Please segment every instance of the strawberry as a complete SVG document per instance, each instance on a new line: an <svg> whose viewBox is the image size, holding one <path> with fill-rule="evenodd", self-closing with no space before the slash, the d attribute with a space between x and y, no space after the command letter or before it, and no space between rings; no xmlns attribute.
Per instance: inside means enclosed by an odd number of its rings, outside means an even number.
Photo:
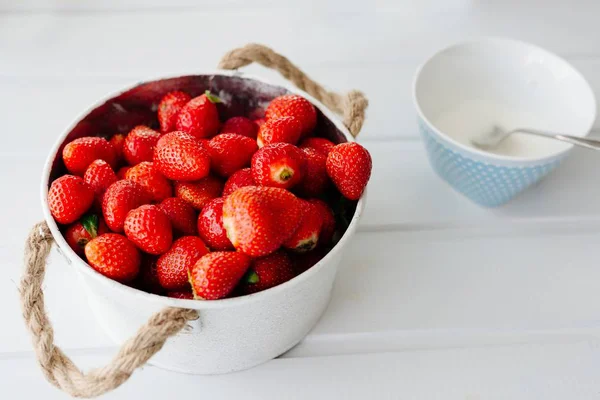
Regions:
<svg viewBox="0 0 600 400"><path fill-rule="evenodd" d="M236 134L248 137L252 139L256 139L258 132L258 125L253 121L248 118L240 116L236 116L238 117L233 117L227 120L223 125L220 132L222 134Z"/></svg>
<svg viewBox="0 0 600 400"><path fill-rule="evenodd" d="M269 119L262 125L260 127L257 139L257 143L259 147L262 147L269 144L282 142L285 143L296 144L300 138L302 133L302 125L300 121L293 117L281 117L279 118Z"/></svg>
<svg viewBox="0 0 600 400"><path fill-rule="evenodd" d="M145 189L150 196L152 201L159 202L169 197L173 197L173 190L170 181L161 174L154 166L153 162L142 162L128 169L125 175L126 179L137 183Z"/></svg>
<svg viewBox="0 0 600 400"><path fill-rule="evenodd" d="M229 177L224 186L223 193L223 197L227 196L232 193L236 190L241 187L248 186L255 186L254 180L252 176L252 172L250 168L246 168L237 171Z"/></svg>
<svg viewBox="0 0 600 400"><path fill-rule="evenodd" d="M370 178L372 167L372 160L368 151L362 146L355 142L337 144L328 154L326 165L328 174L332 181L343 196L350 200L359 200Z"/></svg>
<svg viewBox="0 0 600 400"><path fill-rule="evenodd" d="M129 165L135 165L145 161L152 161L153 157L154 149L161 136L160 133L148 127L140 125L133 128L126 137L123 146L123 154L125 159Z"/></svg>
<svg viewBox="0 0 600 400"><path fill-rule="evenodd" d="M210 300L214 300L223 298L230 294L246 272L250 264L251 260L247 255L237 252L214 252L205 255L196 262L191 269L189 279L193 289L195 298Z"/></svg>
<svg viewBox="0 0 600 400"><path fill-rule="evenodd" d="M318 246L326 246L330 244L334 234L336 227L336 223L333 211L331 209L323 200L317 199L309 199L308 201L315 206L315 211L319 214L321 218L323 223L319 237Z"/></svg>
<svg viewBox="0 0 600 400"><path fill-rule="evenodd" d="M90 164L85 173L83 179L94 191L98 199L102 199L101 198L110 185L117 181L117 177L115 173L108 163L99 159Z"/></svg>
<svg viewBox="0 0 600 400"><path fill-rule="evenodd" d="M303 151L290 144L284 143L276 143L266 146L258 150L252 157L251 166L254 181L259 185L264 186L269 186L288 189L300 182L304 177L306 166L306 157Z"/></svg>
<svg viewBox="0 0 600 400"><path fill-rule="evenodd" d="M167 296L171 298L180 299L193 300L194 296L192 291L169 291L168 293L167 291Z"/></svg>
<svg viewBox="0 0 600 400"><path fill-rule="evenodd" d="M302 125L301 134L304 136L310 133L315 129L317 121L317 115L315 107L306 99L298 95L291 94L278 97L272 100L265 112L265 116L267 120L283 117L294 117L298 119Z"/></svg>
<svg viewBox="0 0 600 400"><path fill-rule="evenodd" d="M175 130L177 116L181 109L191 100L191 96L186 93L179 91L172 91L163 96L158 106L158 110L157 110L160 127L161 132L166 133Z"/></svg>
<svg viewBox="0 0 600 400"><path fill-rule="evenodd" d="M165 199L159 204L159 208L167 215L175 232L184 235L197 235L197 223L196 210L187 202L177 197L171 197Z"/></svg>
<svg viewBox="0 0 600 400"><path fill-rule="evenodd" d="M288 191L283 189L266 187L246 186L237 190L226 198L223 207L223 221L228 237L236 249L253 257L258 257L270 254L279 248L299 227L302 217L303 206L299 199Z"/></svg>
<svg viewBox="0 0 600 400"><path fill-rule="evenodd" d="M329 152L336 145L327 139L319 137L311 137L305 139L300 143L299 148L303 149L306 148L311 148L316 150L327 156Z"/></svg>
<svg viewBox="0 0 600 400"><path fill-rule="evenodd" d="M126 174L129 169L131 169L131 167L129 166L123 166L117 171L116 175L119 180L125 179Z"/></svg>
<svg viewBox="0 0 600 400"><path fill-rule="evenodd" d="M208 176L205 178L195 182L175 182L175 192L176 196L184 200L198 210L201 210L208 201L221 196L223 185L220 179L213 176Z"/></svg>
<svg viewBox="0 0 600 400"><path fill-rule="evenodd" d="M91 240L85 247L85 254L90 266L104 276L123 283L132 281L138 275L140 267L141 259L140 254L135 245L122 235L113 233L106 233Z"/></svg>
<svg viewBox="0 0 600 400"><path fill-rule="evenodd" d="M245 294L250 294L265 290L283 283L293 278L295 275L292 264L286 253L281 250L267 256L253 260L252 264L243 278L240 284L240 290Z"/></svg>
<svg viewBox="0 0 600 400"><path fill-rule="evenodd" d="M327 173L326 164L327 156L312 148L306 148L301 150L305 153L306 163L305 175L303 179L297 186L295 190L303 196L308 197L315 197L321 195L326 190L330 183Z"/></svg>
<svg viewBox="0 0 600 400"><path fill-rule="evenodd" d="M260 128L266 121L266 119L264 118L256 118L258 119L254 119L253 121L259 128L260 130Z"/></svg>
<svg viewBox="0 0 600 400"><path fill-rule="evenodd" d="M84 137L74 140L65 146L62 153L65 166L70 173L75 175L82 176L90 164L97 159L105 160L112 168L116 165L116 160L117 156L113 147L106 139L99 137Z"/></svg>
<svg viewBox="0 0 600 400"><path fill-rule="evenodd" d="M249 166L252 156L258 149L256 141L245 136L234 134L219 134L210 140L208 144L208 149L211 159L211 167L217 174L224 177L228 177L238 170L247 166Z"/></svg>
<svg viewBox="0 0 600 400"><path fill-rule="evenodd" d="M210 170L210 156L203 144L193 137L183 132L176 131L165 134L161 137L156 146L153 159L156 167L164 176L172 180L189 181L202 179L208 175Z"/></svg>
<svg viewBox="0 0 600 400"><path fill-rule="evenodd" d="M94 191L81 177L70 175L65 175L52 182L48 194L48 203L50 211L55 220L62 224L68 224L76 221L90 208L94 200Z"/></svg>
<svg viewBox="0 0 600 400"><path fill-rule="evenodd" d="M209 252L208 248L200 238L193 236L184 236L175 241L170 249L158 259L157 266L157 274L160 285L168 290L179 290L189 287L188 276L188 270L203 256Z"/></svg>
<svg viewBox="0 0 600 400"><path fill-rule="evenodd" d="M103 220L99 219L97 215L93 214L89 214L84 216L77 222L69 226L65 232L64 236L67 242L74 252L81 256L84 254L84 248L88 242L97 236L108 232L108 229Z"/></svg>
<svg viewBox="0 0 600 400"><path fill-rule="evenodd" d="M211 249L219 251L232 250L233 246L227 236L227 234L223 224L223 208L224 198L215 198L206 204L203 208L197 220L197 224L199 236L208 244Z"/></svg>
<svg viewBox="0 0 600 400"><path fill-rule="evenodd" d="M202 146L204 149L208 151L209 149L209 145L210 139L204 138L199 138L201 139L196 139Z"/></svg>
<svg viewBox="0 0 600 400"><path fill-rule="evenodd" d="M318 242L320 232L323 224L323 220L315 205L305 200L300 200L302 203L303 213L300 225L289 239L283 243L283 246L287 248L301 253L310 251L314 249Z"/></svg>
<svg viewBox="0 0 600 400"><path fill-rule="evenodd" d="M157 255L165 253L171 247L172 241L172 228L168 217L155 205L143 205L130 211L127 215L124 224L124 231L128 239L135 244L138 248L147 253Z"/></svg>
<svg viewBox="0 0 600 400"><path fill-rule="evenodd" d="M177 130L185 132L197 138L213 137L218 132L220 125L219 114L215 104L222 101L218 98L207 91L202 95L194 98L184 105L178 114L176 119L175 126Z"/></svg>
<svg viewBox="0 0 600 400"><path fill-rule="evenodd" d="M129 211L150 202L150 197L144 188L140 185L134 182L127 180L119 180L111 185L105 193L102 203L102 210L106 223L111 230L115 232L122 232L126 217Z"/></svg>
<svg viewBox="0 0 600 400"><path fill-rule="evenodd" d="M122 134L115 134L115 135L111 137L109 141L113 147L114 150L116 155L117 161L118 162L119 162L124 159L123 154L123 148L126 135Z"/></svg>

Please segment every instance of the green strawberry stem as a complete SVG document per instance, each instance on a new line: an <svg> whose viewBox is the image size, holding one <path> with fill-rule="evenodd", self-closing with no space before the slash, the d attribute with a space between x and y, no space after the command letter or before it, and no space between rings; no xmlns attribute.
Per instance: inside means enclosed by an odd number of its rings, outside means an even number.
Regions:
<svg viewBox="0 0 600 400"><path fill-rule="evenodd" d="M292 178L292 174L289 170L285 169L280 173L280 177L279 177L281 181L287 181Z"/></svg>
<svg viewBox="0 0 600 400"><path fill-rule="evenodd" d="M209 101L215 104L218 103L222 103L222 102L221 98L213 94L208 90L207 91L206 89L205 94Z"/></svg>
<svg viewBox="0 0 600 400"><path fill-rule="evenodd" d="M89 214L84 216L81 218L81 223L84 228L90 235L93 238L97 237L98 233L99 219L97 215L93 214Z"/></svg>
<svg viewBox="0 0 600 400"><path fill-rule="evenodd" d="M248 283L253 284L258 283L260 279L257 273L252 269L250 269L247 273L245 278L244 281Z"/></svg>

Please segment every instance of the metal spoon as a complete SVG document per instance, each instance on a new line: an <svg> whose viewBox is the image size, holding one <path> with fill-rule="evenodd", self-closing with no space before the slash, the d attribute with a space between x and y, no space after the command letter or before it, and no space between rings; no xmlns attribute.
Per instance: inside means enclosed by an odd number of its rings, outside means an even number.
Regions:
<svg viewBox="0 0 600 400"><path fill-rule="evenodd" d="M585 138L545 131L525 128L519 128L511 130L506 130L497 125L494 125L493 129L472 139L470 143L479 148L485 150L493 149L509 136L514 133L523 133L557 140L595 150L600 150L600 140L589 139Z"/></svg>

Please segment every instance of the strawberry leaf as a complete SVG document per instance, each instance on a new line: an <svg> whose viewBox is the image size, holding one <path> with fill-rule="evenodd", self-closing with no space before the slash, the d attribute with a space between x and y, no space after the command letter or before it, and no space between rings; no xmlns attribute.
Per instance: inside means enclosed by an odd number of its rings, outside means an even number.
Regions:
<svg viewBox="0 0 600 400"><path fill-rule="evenodd" d="M222 103L222 102L221 98L217 96L212 94L209 90L206 90L205 93L206 96L210 102L215 104L218 103Z"/></svg>
<svg viewBox="0 0 600 400"><path fill-rule="evenodd" d="M257 273L252 269L250 269L246 275L247 276L243 280L247 283L254 284L259 282L261 280L260 279Z"/></svg>
<svg viewBox="0 0 600 400"><path fill-rule="evenodd" d="M81 222L81 223L84 228L90 235L92 239L96 237L97 237L98 233L99 219L97 215L93 214L89 214L82 217Z"/></svg>

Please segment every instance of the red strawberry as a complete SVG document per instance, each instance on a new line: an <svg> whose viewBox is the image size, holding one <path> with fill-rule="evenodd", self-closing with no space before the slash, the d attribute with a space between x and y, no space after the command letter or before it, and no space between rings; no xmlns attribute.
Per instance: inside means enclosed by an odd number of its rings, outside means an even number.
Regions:
<svg viewBox="0 0 600 400"><path fill-rule="evenodd" d="M323 200L317 199L309 199L308 201L315 206L315 211L320 214L323 223L319 237L318 246L326 246L330 244L334 234L336 227L336 223L333 211L331 209Z"/></svg>
<svg viewBox="0 0 600 400"><path fill-rule="evenodd" d="M257 151L252 158L251 167L254 181L259 185L264 186L269 186L288 189L300 182L304 177L306 166L306 158L304 152L291 144L283 143L276 143L266 146Z"/></svg>
<svg viewBox="0 0 600 400"><path fill-rule="evenodd" d="M201 210L208 201L221 196L223 185L220 179L213 176L208 176L205 178L195 182L175 182L175 192L176 196L186 201L196 209Z"/></svg>
<svg viewBox="0 0 600 400"><path fill-rule="evenodd" d="M172 228L168 217L155 205L144 205L132 210L128 213L124 223L124 231L128 239L134 243L138 248L147 253L157 255L165 253L171 247L172 241Z"/></svg>
<svg viewBox="0 0 600 400"><path fill-rule="evenodd" d="M227 236L227 234L223 224L223 208L224 198L216 198L207 203L203 208L198 218L197 223L199 236L208 244L211 249L219 251L228 250L232 250L233 246Z"/></svg>
<svg viewBox="0 0 600 400"><path fill-rule="evenodd" d="M326 190L330 182L327 172L326 165L327 156L311 148L305 148L304 151L306 159L306 170L304 178L297 186L295 190L303 196L308 197L315 197L321 195Z"/></svg>
<svg viewBox="0 0 600 400"><path fill-rule="evenodd" d="M109 141L113 147L118 162L122 160L123 160L123 148L126 135L122 134L115 134L115 135L111 137Z"/></svg>
<svg viewBox="0 0 600 400"><path fill-rule="evenodd" d="M94 191L96 195L100 199L110 185L117 181L117 177L113 170L108 163L103 160L96 160L90 164L85 173L83 179Z"/></svg>
<svg viewBox="0 0 600 400"><path fill-rule="evenodd" d="M128 170L132 168L129 166L123 166L125 167L121 167L117 172L116 175L119 180L124 179Z"/></svg>
<svg viewBox="0 0 600 400"><path fill-rule="evenodd" d="M126 217L129 211L150 202L149 196L145 189L140 185L134 182L127 180L119 180L111 185L105 193L102 203L102 209L105 221L109 228L115 232L122 232Z"/></svg>
<svg viewBox="0 0 600 400"><path fill-rule="evenodd" d="M201 179L207 176L210 170L210 156L203 144L193 137L183 132L175 131L164 135L157 143L154 154L154 164L163 175L172 180L188 181Z"/></svg>
<svg viewBox="0 0 600 400"><path fill-rule="evenodd" d="M254 119L253 122L256 123L259 128L266 122L266 119L264 118L257 118L259 119Z"/></svg>
<svg viewBox="0 0 600 400"><path fill-rule="evenodd" d="M159 208L167 215L175 232L185 235L196 235L197 231L196 222L197 222L196 211L189 203L177 197L172 197L165 199L159 204Z"/></svg>
<svg viewBox="0 0 600 400"><path fill-rule="evenodd" d="M221 102L221 100L207 91L202 95L194 98L184 105L177 116L175 126L177 130L185 132L197 138L212 137L218 132L220 125L219 115L215 103Z"/></svg>
<svg viewBox="0 0 600 400"><path fill-rule="evenodd" d="M301 134L304 135L308 134L315 129L317 121L317 115L315 107L307 100L300 96L291 94L278 97L272 100L265 112L265 116L267 120L288 116L295 117L301 122L302 126Z"/></svg>
<svg viewBox="0 0 600 400"><path fill-rule="evenodd" d="M227 196L232 193L236 190L241 187L250 186L255 186L254 180L252 176L252 172L250 168L246 168L237 171L229 177L224 186L223 193L223 197Z"/></svg>
<svg viewBox="0 0 600 400"><path fill-rule="evenodd" d="M113 233L106 233L91 240L85 247L85 254L90 266L100 273L109 278L123 283L131 281L138 275L140 267L141 259L140 254L135 245L122 235Z"/></svg>
<svg viewBox="0 0 600 400"><path fill-rule="evenodd" d="M293 117L279 117L281 118L269 119L262 125L260 127L257 139L257 143L259 147L262 147L269 144L282 142L285 143L296 144L300 138L302 131L302 125L300 121Z"/></svg>
<svg viewBox="0 0 600 400"><path fill-rule="evenodd" d="M108 229L103 220L99 219L97 215L93 214L89 214L82 217L80 221L69 226L65 232L64 237L71 248L79 255L83 255L86 244L91 240L97 236L108 232Z"/></svg>
<svg viewBox="0 0 600 400"><path fill-rule="evenodd" d="M62 153L64 163L68 171L72 174L82 176L90 164L97 159L105 160L112 168L116 165L116 154L114 148L106 139L99 137L83 137L74 140L65 146Z"/></svg>
<svg viewBox="0 0 600 400"><path fill-rule="evenodd" d="M245 136L234 134L219 134L210 140L208 144L208 148L211 159L211 167L220 176L227 177L242 168L249 166L252 156L258 149L256 141Z"/></svg>
<svg viewBox="0 0 600 400"><path fill-rule="evenodd" d="M246 272L250 264L251 260L248 256L238 252L214 252L205 255L195 263L190 272L190 281L195 297L208 300L214 300L223 298L230 294Z"/></svg>
<svg viewBox="0 0 600 400"><path fill-rule="evenodd" d="M271 253L278 249L296 230L299 226L302 218L302 202L287 190L276 188L248 186L237 190L226 198L223 207L223 220L227 235L236 249L253 257L260 257Z"/></svg>
<svg viewBox="0 0 600 400"><path fill-rule="evenodd" d="M145 161L152 161L153 157L154 149L161 136L159 132L140 124L131 130L125 139L123 146L123 154L125 159L129 165L135 165Z"/></svg>
<svg viewBox="0 0 600 400"><path fill-rule="evenodd" d="M168 290L179 290L189 287L188 272L200 258L209 252L208 248L200 238L193 236L184 236L175 241L170 249L158 259L157 266L157 275L161 286Z"/></svg>
<svg viewBox="0 0 600 400"><path fill-rule="evenodd" d="M193 300L194 296L192 291L168 291L167 296L171 298L180 299Z"/></svg>
<svg viewBox="0 0 600 400"><path fill-rule="evenodd" d="M48 194L48 203L50 211L55 220L62 224L68 224L76 221L90 208L94 200L94 192L90 186L80 177L71 175L65 175L52 182Z"/></svg>
<svg viewBox="0 0 600 400"><path fill-rule="evenodd" d="M227 120L223 125L220 132L222 134L236 134L248 137L252 139L256 139L258 132L258 125L253 121L248 118L240 116L236 116L238 117L233 117Z"/></svg>
<svg viewBox="0 0 600 400"><path fill-rule="evenodd" d="M128 180L133 181L139 184L147 191L153 201L158 202L173 196L173 190L170 181L161 174L154 166L152 162L142 162L132 167L127 171L125 176Z"/></svg>
<svg viewBox="0 0 600 400"><path fill-rule="evenodd" d="M305 200L301 200L303 207L303 216L299 227L289 239L283 243L283 246L297 252L307 252L313 250L316 246L318 242L320 233L323 223L322 217L315 205Z"/></svg>
<svg viewBox="0 0 600 400"><path fill-rule="evenodd" d="M196 140L201 144L204 149L208 151L209 149L209 145L210 139L205 138L201 138Z"/></svg>
<svg viewBox="0 0 600 400"><path fill-rule="evenodd" d="M368 151L362 146L355 142L337 144L328 154L326 165L328 174L342 195L350 200L359 200L370 178L372 167L372 160Z"/></svg>
<svg viewBox="0 0 600 400"><path fill-rule="evenodd" d="M175 130L175 127L177 116L181 109L191 100L191 96L181 91L173 91L166 94L161 100L158 106L158 118L161 132L166 133Z"/></svg>
<svg viewBox="0 0 600 400"><path fill-rule="evenodd" d="M307 148L311 148L316 150L327 156L329 152L335 145L334 143L324 138L318 137L311 137L305 139L300 143L299 147L302 149Z"/></svg>
<svg viewBox="0 0 600 400"><path fill-rule="evenodd" d="M316 264L328 253L328 249L324 248L318 248L314 250L306 253L298 253L294 252L290 254L290 259L292 260L292 264L295 274L295 275L299 275L312 267Z"/></svg>
<svg viewBox="0 0 600 400"><path fill-rule="evenodd" d="M292 264L286 253L281 250L267 256L253 260L252 264L243 278L240 284L240 290L245 294L254 293L265 290L283 283L293 278L295 275Z"/></svg>

